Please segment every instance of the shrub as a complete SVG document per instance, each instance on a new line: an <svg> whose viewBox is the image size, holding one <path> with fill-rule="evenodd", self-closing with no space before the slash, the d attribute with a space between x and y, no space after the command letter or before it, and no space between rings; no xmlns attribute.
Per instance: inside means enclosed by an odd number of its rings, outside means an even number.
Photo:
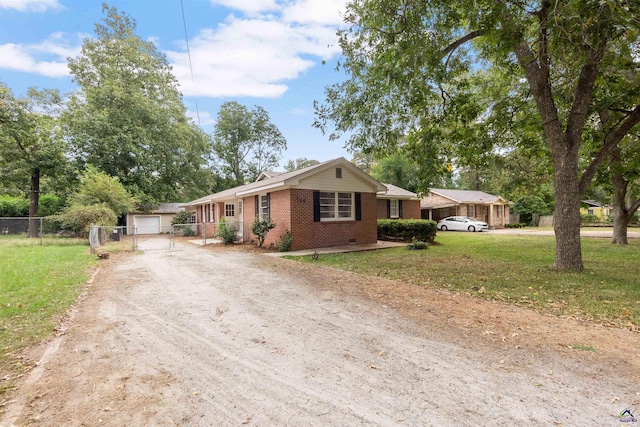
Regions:
<svg viewBox="0 0 640 427"><path fill-rule="evenodd" d="M192 236L196 235L196 231L194 230L194 226L190 225L191 217L191 212L183 211L179 211L173 216L170 223L174 226L178 225L182 235L185 236Z"/></svg>
<svg viewBox="0 0 640 427"><path fill-rule="evenodd" d="M280 238L277 243L277 247L279 252L285 252L290 251L292 242L292 238L291 234L289 230L286 230L280 237Z"/></svg>
<svg viewBox="0 0 640 427"><path fill-rule="evenodd" d="M68 230L80 236L84 237L88 236L91 225L108 226L115 226L117 222L117 217L113 210L105 204L99 204L88 206L74 204L67 208L62 213L48 217L57 222L62 230Z"/></svg>
<svg viewBox="0 0 640 427"><path fill-rule="evenodd" d="M254 221L251 225L251 230L253 234L257 237L258 241L258 247L262 247L265 239L269 231L275 227L275 223L268 218L261 219L257 216Z"/></svg>
<svg viewBox="0 0 640 427"><path fill-rule="evenodd" d="M63 202L61 198L53 194L44 194L39 197L39 205L38 209L37 216L44 217L50 216L55 214L59 212L63 207Z"/></svg>
<svg viewBox="0 0 640 427"><path fill-rule="evenodd" d="M512 224L505 224L505 228L523 228L527 225L524 223L516 223Z"/></svg>
<svg viewBox="0 0 640 427"><path fill-rule="evenodd" d="M27 217L29 214L29 200L25 198L12 196L2 195L0 198L0 217Z"/></svg>
<svg viewBox="0 0 640 427"><path fill-rule="evenodd" d="M415 219L378 219L378 239L385 240L394 240L411 241L415 238L417 241L428 242L433 242L436 235L436 222L431 220Z"/></svg>
<svg viewBox="0 0 640 427"><path fill-rule="evenodd" d="M226 218L222 218L220 222L217 230L215 235L222 240L224 244L230 244L235 243L238 237L237 234L238 229L236 223L227 223L225 219Z"/></svg>
<svg viewBox="0 0 640 427"><path fill-rule="evenodd" d="M581 223L584 224L592 224L600 222L600 218L598 216L591 214L582 214L580 215L581 219Z"/></svg>
<svg viewBox="0 0 640 427"><path fill-rule="evenodd" d="M407 248L405 249L412 250L421 250L428 249L428 247L429 243L424 241L420 241L414 238L413 238L411 243L405 247Z"/></svg>

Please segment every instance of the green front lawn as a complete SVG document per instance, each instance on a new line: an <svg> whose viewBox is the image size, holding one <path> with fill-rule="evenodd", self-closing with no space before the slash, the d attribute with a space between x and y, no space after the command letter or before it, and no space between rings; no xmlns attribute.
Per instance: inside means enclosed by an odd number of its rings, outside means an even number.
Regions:
<svg viewBox="0 0 640 427"><path fill-rule="evenodd" d="M315 261L308 257L294 258L306 262L311 262L368 275L380 276L417 285L462 292L481 297L530 307L547 312L594 320L607 324L640 327L640 241L632 239L628 246L610 245L609 239L583 238L582 245L585 271L580 273L565 273L551 270L555 254L555 239L551 236L531 236L497 235L478 233L449 232L438 234L435 245L426 250L412 251L401 248L340 254L322 255Z"/></svg>
<svg viewBox="0 0 640 427"><path fill-rule="evenodd" d="M53 329L82 290L88 276L88 269L95 261L95 257L89 254L88 245L56 246L11 246L0 244L0 378L10 378L0 381L0 398L5 389L12 387L11 379L24 368L20 359L15 357L20 349L32 345L52 333Z"/></svg>

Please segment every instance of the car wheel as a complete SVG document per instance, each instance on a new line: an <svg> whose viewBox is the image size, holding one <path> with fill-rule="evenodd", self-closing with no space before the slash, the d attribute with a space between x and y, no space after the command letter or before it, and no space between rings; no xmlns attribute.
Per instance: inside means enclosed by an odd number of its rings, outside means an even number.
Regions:
<svg viewBox="0 0 640 427"><path fill-rule="evenodd" d="M440 231L447 231L447 229L446 225L442 225L440 229L442 230Z"/></svg>
<svg viewBox="0 0 640 427"><path fill-rule="evenodd" d="M468 227L468 230L471 232L475 232L476 230L476 228L472 225Z"/></svg>

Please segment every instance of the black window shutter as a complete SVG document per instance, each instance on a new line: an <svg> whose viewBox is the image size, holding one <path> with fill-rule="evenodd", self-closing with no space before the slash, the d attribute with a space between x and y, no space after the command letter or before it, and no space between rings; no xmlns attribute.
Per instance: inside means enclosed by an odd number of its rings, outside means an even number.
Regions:
<svg viewBox="0 0 640 427"><path fill-rule="evenodd" d="M259 204L260 200L258 195L257 194L254 198L255 210L255 216L256 218L259 217Z"/></svg>
<svg viewBox="0 0 640 427"><path fill-rule="evenodd" d="M387 212L386 217L389 218L391 217L391 211L390 206L391 204L389 199L387 199L386 204L387 208Z"/></svg>
<svg viewBox="0 0 640 427"><path fill-rule="evenodd" d="M403 200L398 200L398 208L399 218L403 218L403 211L402 206L403 208L402 201Z"/></svg>
<svg viewBox="0 0 640 427"><path fill-rule="evenodd" d="M320 192L318 191L314 191L313 194L313 208L314 222L319 222L320 220Z"/></svg>
<svg viewBox="0 0 640 427"><path fill-rule="evenodd" d="M362 218L361 199L361 193L355 193L355 219L357 220L361 220Z"/></svg>
<svg viewBox="0 0 640 427"><path fill-rule="evenodd" d="M267 193L266 195L267 213L267 218L269 219L271 218L270 205L270 193Z"/></svg>

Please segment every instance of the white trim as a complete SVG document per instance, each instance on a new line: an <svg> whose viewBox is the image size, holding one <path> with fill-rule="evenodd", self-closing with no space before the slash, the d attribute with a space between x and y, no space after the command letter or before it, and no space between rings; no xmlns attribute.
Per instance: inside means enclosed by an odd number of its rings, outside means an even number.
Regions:
<svg viewBox="0 0 640 427"><path fill-rule="evenodd" d="M322 218L322 208L320 211L320 222L326 222L349 221L355 221L355 193L346 191L320 191L320 199L322 199L322 193L330 193L334 194L334 207L333 214L337 216L326 218ZM339 198L339 194L350 194L351 203L350 216L348 217L339 217L339 207L340 206L338 202ZM322 203L320 203L320 208L322 207Z"/></svg>

